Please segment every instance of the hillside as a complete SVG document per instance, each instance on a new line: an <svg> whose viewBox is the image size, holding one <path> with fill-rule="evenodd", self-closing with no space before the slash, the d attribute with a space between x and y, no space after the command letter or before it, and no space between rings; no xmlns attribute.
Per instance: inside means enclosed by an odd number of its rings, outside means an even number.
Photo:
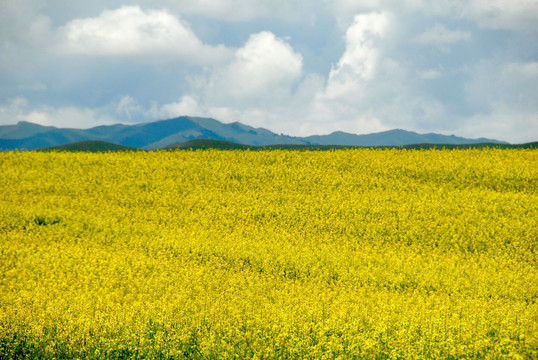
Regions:
<svg viewBox="0 0 538 360"><path fill-rule="evenodd" d="M309 145L299 144L295 145L281 144L262 146L258 146L244 145L226 141L202 139L198 139L183 143L175 144L167 147L164 149L185 149L189 150L208 149L233 150L238 149L261 150L274 150L278 149L289 150L330 150L352 148L374 147L379 148L413 149L417 150L426 149L452 149L491 148L514 149L518 148L525 149L533 148L538 149L538 142L534 142L521 144L491 143L452 144L438 144L426 143L395 146L355 146L333 145Z"/></svg>
<svg viewBox="0 0 538 360"><path fill-rule="evenodd" d="M304 137L296 137L275 133L263 128L256 128L236 122L226 124L210 118L188 117L179 117L171 119L131 125L119 124L83 129L61 128L40 125L27 122L20 122L15 125L8 125L0 126L0 150L28 150L46 148L87 141L101 141L131 147L149 150L174 146L194 140L202 139L223 141L252 146L289 146L293 145L326 146L359 146L363 147L376 146L402 146L414 144L441 144L454 145L484 143L501 144L507 143L491 139L469 139L451 135L431 134L423 134L402 130L394 130L371 134L359 135L342 132L337 132L327 135L320 135Z"/></svg>
<svg viewBox="0 0 538 360"><path fill-rule="evenodd" d="M450 136L432 133L424 134L420 134L406 130L396 129L372 134L358 135L342 132L334 132L328 135L322 136L314 136L306 137L305 140L314 144L329 145L339 144L339 145L362 146L401 146L415 144L452 144L454 145L476 143L501 143L501 142L483 138L475 139L468 139L451 135Z"/></svg>
<svg viewBox="0 0 538 360"><path fill-rule="evenodd" d="M89 152L98 152L121 151L134 151L141 150L136 148L127 146L119 145L103 141L98 141L91 140L85 141L71 143L64 145L49 147L41 149L43 151L65 151L74 152L78 151Z"/></svg>

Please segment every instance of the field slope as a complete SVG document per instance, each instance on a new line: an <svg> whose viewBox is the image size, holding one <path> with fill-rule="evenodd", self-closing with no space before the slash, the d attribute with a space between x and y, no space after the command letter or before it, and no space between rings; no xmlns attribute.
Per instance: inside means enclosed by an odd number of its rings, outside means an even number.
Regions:
<svg viewBox="0 0 538 360"><path fill-rule="evenodd" d="M25 358L160 359L417 359L538 358L538 151L530 149L403 150L356 149L324 151L232 151L74 152L0 152L0 359Z"/></svg>

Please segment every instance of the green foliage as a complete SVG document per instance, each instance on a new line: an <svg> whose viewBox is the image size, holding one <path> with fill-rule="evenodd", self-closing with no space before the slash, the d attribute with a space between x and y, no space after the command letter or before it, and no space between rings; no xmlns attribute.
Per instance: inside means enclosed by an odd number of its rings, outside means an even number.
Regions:
<svg viewBox="0 0 538 360"><path fill-rule="evenodd" d="M70 143L65 145L55 146L41 149L41 151L57 151L80 152L98 152L121 151L136 151L140 149L127 146L120 145L107 142L103 141L82 141L80 142Z"/></svg>

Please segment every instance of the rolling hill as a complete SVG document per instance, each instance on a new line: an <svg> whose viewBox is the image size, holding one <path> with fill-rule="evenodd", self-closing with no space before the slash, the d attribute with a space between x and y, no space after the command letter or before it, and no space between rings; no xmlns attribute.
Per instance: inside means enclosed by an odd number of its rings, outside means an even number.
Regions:
<svg viewBox="0 0 538 360"><path fill-rule="evenodd" d="M120 145L103 141L95 140L84 141L71 143L63 145L48 147L39 149L45 151L65 151L74 152L78 151L87 152L98 152L121 151L141 151L140 149L132 147Z"/></svg>
<svg viewBox="0 0 538 360"><path fill-rule="evenodd" d="M183 149L190 150L209 149L232 150L244 150L246 149L253 150L329 150L355 148L365 146L322 145L286 144L281 144L262 146L244 145L226 141L202 139L197 139L169 146L164 149ZM458 149L481 148L485 148L522 149L527 149L531 148L538 149L538 142L533 142L529 143L518 144L496 143L481 143L459 144L438 144L426 143L403 145L398 146L394 145L390 146L367 146L365 147L411 149L417 150L428 149Z"/></svg>
<svg viewBox="0 0 538 360"><path fill-rule="evenodd" d="M131 125L119 124L83 129L61 128L40 125L22 121L17 124L0 126L0 150L29 150L59 146L77 142L92 141L102 141L124 146L148 150L168 147L199 139L226 141L242 145L257 146L288 145L320 145L343 146L402 146L414 144L439 144L456 145L481 143L506 144L505 142L489 139L469 139L460 137L435 134L423 134L402 130L394 130L364 135L359 135L342 132L335 132L328 135L320 135L304 137L294 137L275 133L263 128L256 128L236 122L226 124L210 118L185 117Z"/></svg>

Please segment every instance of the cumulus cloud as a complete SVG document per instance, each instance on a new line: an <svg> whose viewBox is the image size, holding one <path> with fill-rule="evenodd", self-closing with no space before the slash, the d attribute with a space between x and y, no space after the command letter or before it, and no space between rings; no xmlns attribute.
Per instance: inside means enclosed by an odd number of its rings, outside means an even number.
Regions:
<svg viewBox="0 0 538 360"><path fill-rule="evenodd" d="M346 32L346 49L335 68L331 69L329 76L326 97L333 99L350 95L356 96L360 96L364 89L364 81L372 79L378 66L379 58L378 50L375 45L375 41L379 39L387 29L389 23L388 19L388 15L379 13L364 14L356 15L353 23Z"/></svg>
<svg viewBox="0 0 538 360"><path fill-rule="evenodd" d="M386 30L388 25L388 15L379 13L370 13L366 14L356 15L354 22L348 29L345 36L346 42L346 50L338 63L337 69L331 70L331 75L337 74L343 67L350 67L353 73L363 78L370 78L374 72L377 59L376 52L372 44L375 38L381 37Z"/></svg>
<svg viewBox="0 0 538 360"><path fill-rule="evenodd" d="M347 30L345 37L346 49L335 67L331 70L325 88L317 94L312 103L313 110L311 124L304 126L305 130L310 125L312 130L319 129L327 118L337 119L333 124L337 127L328 126L332 130L343 130L356 133L368 133L397 128L419 131L424 130L439 130L439 123L447 118L445 106L429 94L418 91L422 81L441 77L440 71L432 69L416 76L417 72L398 59L393 51L384 45L394 36L394 15L387 13L371 12L355 15L353 21Z"/></svg>
<svg viewBox="0 0 538 360"><path fill-rule="evenodd" d="M390 14L373 12L354 16L354 20L345 33L346 48L336 66L331 69L325 88L315 96L312 106L314 110L312 114L313 126L303 125L303 131L314 131L319 129L319 125L327 118L339 119L331 125L330 131L342 130L357 133L367 133L385 130L387 129L375 108L375 103L371 101L374 93L381 96L386 90L382 77L392 72L392 83L390 88L394 89L399 86L399 76L393 72L398 66L395 62L385 58L379 48L380 42L385 35L390 26Z"/></svg>
<svg viewBox="0 0 538 360"><path fill-rule="evenodd" d="M144 11L138 6L125 6L115 10L105 10L97 17L72 20L60 29L60 40L59 51L63 53L96 56L111 56L138 57L156 60L180 60L195 64L221 61L229 55L229 51L223 46L215 47L203 44L187 24L165 10L152 10Z"/></svg>
<svg viewBox="0 0 538 360"><path fill-rule="evenodd" d="M251 35L245 45L237 50L233 61L225 67L215 70L208 80L204 80L200 83L201 89L207 96L207 100L215 103L232 104L255 102L272 102L289 94L291 87L302 76L302 56L298 53L284 40L267 31Z"/></svg>

